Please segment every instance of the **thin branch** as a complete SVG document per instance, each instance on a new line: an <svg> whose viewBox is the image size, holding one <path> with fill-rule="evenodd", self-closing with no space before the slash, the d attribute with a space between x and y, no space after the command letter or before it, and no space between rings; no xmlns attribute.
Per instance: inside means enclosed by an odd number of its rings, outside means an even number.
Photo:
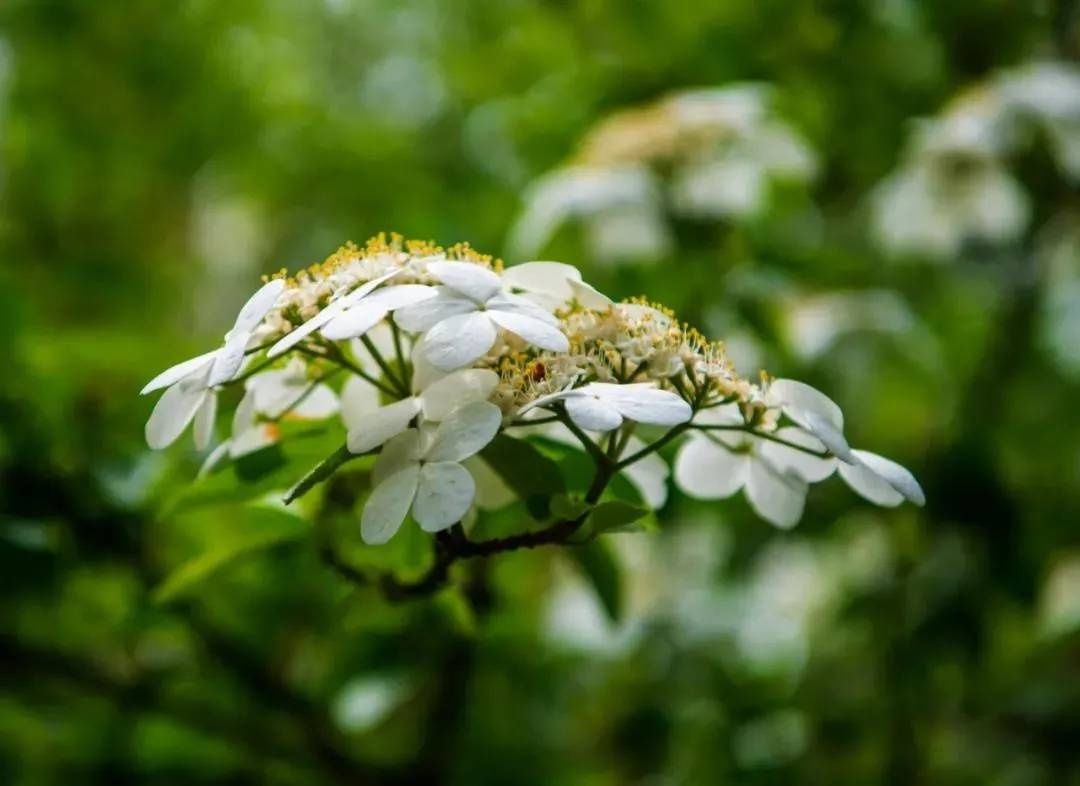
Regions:
<svg viewBox="0 0 1080 786"><path fill-rule="evenodd" d="M434 594L448 582L450 567L461 559L484 558L510 551L567 543L588 517L590 510L586 509L577 517L558 521L543 529L480 541L469 541L459 525L437 534L435 542L435 561L417 580L404 582L387 573L367 573L344 562L329 545L324 545L320 551L321 560L341 578L359 586L377 586L389 601L405 601ZM584 499L590 507L598 501L617 469L611 462L599 466Z"/></svg>

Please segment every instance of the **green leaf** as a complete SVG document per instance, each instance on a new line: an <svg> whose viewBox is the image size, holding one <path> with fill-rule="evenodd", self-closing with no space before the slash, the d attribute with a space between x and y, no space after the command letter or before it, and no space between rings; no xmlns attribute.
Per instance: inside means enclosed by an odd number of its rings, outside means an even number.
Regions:
<svg viewBox="0 0 1080 786"><path fill-rule="evenodd" d="M212 575L240 558L285 542L302 538L308 534L308 526L304 520L293 514L270 506L253 506L244 509L242 532L235 532L225 537L211 549L183 563L169 574L154 591L153 600L158 603L166 603L184 594Z"/></svg>
<svg viewBox="0 0 1080 786"><path fill-rule="evenodd" d="M304 495L316 485L327 480L338 468L356 456L348 450L347 445L343 445L312 468L304 477L288 490L284 496L283 501L287 505Z"/></svg>
<svg viewBox="0 0 1080 786"><path fill-rule="evenodd" d="M204 506L247 502L263 497L270 492L282 491L291 487L308 471L341 445L345 436L341 428L311 428L309 424L304 431L283 430L281 443L242 458L219 471L198 479L179 491L163 504L159 517Z"/></svg>
<svg viewBox="0 0 1080 786"><path fill-rule="evenodd" d="M523 501L533 518L544 519L549 515L549 501L554 495L565 491L565 486L558 465L527 441L500 434L481 453L484 460Z"/></svg>
<svg viewBox="0 0 1080 786"><path fill-rule="evenodd" d="M560 520L575 520L588 511L590 507L581 497L562 494L558 494L551 498L550 509L552 516Z"/></svg>
<svg viewBox="0 0 1080 786"><path fill-rule="evenodd" d="M649 510L618 500L611 500L597 505L590 514L586 523L591 532L595 534L642 531L651 529L642 521L651 514Z"/></svg>
<svg viewBox="0 0 1080 786"><path fill-rule="evenodd" d="M614 554L605 541L593 541L571 549L570 553L584 576L589 582L596 593L608 617L614 622L620 620L623 610L622 572Z"/></svg>

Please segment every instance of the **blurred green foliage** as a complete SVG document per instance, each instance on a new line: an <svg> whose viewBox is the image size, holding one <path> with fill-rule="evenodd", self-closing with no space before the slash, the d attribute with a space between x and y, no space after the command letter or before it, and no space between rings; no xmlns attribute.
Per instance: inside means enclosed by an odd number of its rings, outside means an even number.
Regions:
<svg viewBox="0 0 1080 786"><path fill-rule="evenodd" d="M9 359L0 386L0 781L25 786L78 783L843 784L1080 784L1080 414L1080 378L1055 364L1036 338L1046 289L1034 229L1021 244L949 263L887 261L865 238L865 196L898 162L913 117L932 114L958 90L992 71L1040 56L1080 55L1080 13L1073 2L995 0L721 0L709 3L379 0L186 2L6 0L0 11L0 319ZM741 498L706 506L672 495L656 534L613 534L602 550L574 555L541 550L470 564L452 589L429 601L389 605L374 588L355 588L319 562L320 544L333 539L353 563L418 572L430 557L428 539L414 530L379 550L360 546L351 483L369 469L359 460L329 488L323 515L305 518L242 501L288 482L192 481L200 459L186 446L151 455L141 437L151 403L136 392L157 370L212 343L261 272L309 264L345 241L388 229L499 253L529 180L563 160L587 128L608 112L676 89L751 79L775 84L781 110L821 154L824 175L809 195L744 228L678 223L677 252L651 266L597 267L572 229L558 235L550 251L615 296L648 294L715 335L756 336L753 355L777 374L798 375L836 396L855 440L910 465L927 489L927 509L870 510L832 483L814 492L800 528L781 534L751 516ZM915 316L901 332L851 331L811 361L793 351L784 320L798 299L839 290L888 290ZM1080 203L1037 151L1017 165L1035 203L1035 227L1076 218ZM340 432L298 441L286 464L292 480L340 443ZM578 576L575 561L598 582L611 622Z"/></svg>

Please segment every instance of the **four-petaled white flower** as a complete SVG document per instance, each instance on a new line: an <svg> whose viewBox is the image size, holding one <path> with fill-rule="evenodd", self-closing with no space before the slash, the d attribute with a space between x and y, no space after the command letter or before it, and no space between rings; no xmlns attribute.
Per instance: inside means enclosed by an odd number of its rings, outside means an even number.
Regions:
<svg viewBox="0 0 1080 786"><path fill-rule="evenodd" d="M689 404L675 393L657 388L651 383L621 384L593 382L580 387L565 390L538 398L521 409L519 414L563 400L568 414L575 424L586 430L605 432L619 428L625 419L649 425L675 426L691 419L693 412Z"/></svg>
<svg viewBox="0 0 1080 786"><path fill-rule="evenodd" d="M895 506L906 500L920 506L925 505L925 496L914 476L902 466L876 454L850 448L843 435L843 417L839 406L824 394L808 385L794 380L779 379L772 382L766 395L767 402L778 407L793 421L819 440L837 460L827 458L826 463L818 464L818 472L828 471L819 478L807 473L807 459L815 460L803 454L792 467L810 483L828 476L834 467L852 489L868 500L882 506ZM778 454L781 460L790 455L790 450Z"/></svg>
<svg viewBox="0 0 1080 786"><path fill-rule="evenodd" d="M448 261L428 263L426 270L442 284L436 288L437 294L428 300L396 310L394 321L405 330L425 334L420 345L428 361L439 370L449 371L464 367L486 354L495 345L500 328L537 347L556 352L566 352L570 345L553 315L525 297L506 292L501 279L496 273L480 265L464 262Z"/></svg>
<svg viewBox="0 0 1080 786"><path fill-rule="evenodd" d="M216 414L217 397L213 388L233 379L242 365L245 353L254 331L274 306L285 287L284 280L276 279L265 283L243 306L221 348L174 365L154 378L142 389L141 395L167 387L152 412L145 429L147 442L151 448L158 449L166 447L176 440L191 421L195 420L194 434L196 447L201 450L209 444Z"/></svg>
<svg viewBox="0 0 1080 786"><path fill-rule="evenodd" d="M746 425L737 405L729 404L702 411L695 418L695 424L732 429L693 431L678 451L674 466L675 483L688 495L702 499L720 499L732 496L741 489L757 514L778 527L787 528L795 525L802 515L808 484L832 474L833 466L828 461L741 430ZM824 453L824 444L797 427L789 426L774 431L773 436Z"/></svg>
<svg viewBox="0 0 1080 786"><path fill-rule="evenodd" d="M407 429L385 443L372 471L373 491L366 503L361 517L361 536L369 544L384 544L396 533L409 512L425 532L439 532L461 520L473 503L476 489L472 475L461 463L481 450L496 436L502 420L500 408L487 402L475 402L455 410L434 429Z"/></svg>

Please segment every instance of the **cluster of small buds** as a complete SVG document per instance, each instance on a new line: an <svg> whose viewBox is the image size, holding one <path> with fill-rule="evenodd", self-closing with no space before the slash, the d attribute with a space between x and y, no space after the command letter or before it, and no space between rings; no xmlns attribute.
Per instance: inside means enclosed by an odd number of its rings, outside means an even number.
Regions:
<svg viewBox="0 0 1080 786"><path fill-rule="evenodd" d="M524 438L542 428L546 437L575 443L602 464L601 479L623 471L650 504L663 504L669 472L656 450L686 433L675 467L675 481L686 493L705 498L729 496L743 487L757 512L780 527L798 520L807 486L837 471L858 493L883 505L923 501L918 485L908 471L878 456L847 447L839 407L818 391L788 379L753 383L738 376L719 343L710 342L664 307L641 300L616 304L583 281L578 269L556 262L534 262L508 267L463 245L446 249L380 235L361 248L350 244L292 279L280 274L267 280L245 305L221 348L175 365L152 380L142 392L165 389L146 426L148 443L156 449L171 444L193 421L197 447L208 448L216 428L218 391L241 382L245 393L232 419L232 434L211 452L205 469L263 447L281 438L281 419L343 419L350 453L378 455L361 523L362 538L371 543L385 543L410 515L427 532L441 531L473 515L498 467L482 467L482 452L501 431ZM633 432L638 427L663 430L651 444Z"/></svg>

